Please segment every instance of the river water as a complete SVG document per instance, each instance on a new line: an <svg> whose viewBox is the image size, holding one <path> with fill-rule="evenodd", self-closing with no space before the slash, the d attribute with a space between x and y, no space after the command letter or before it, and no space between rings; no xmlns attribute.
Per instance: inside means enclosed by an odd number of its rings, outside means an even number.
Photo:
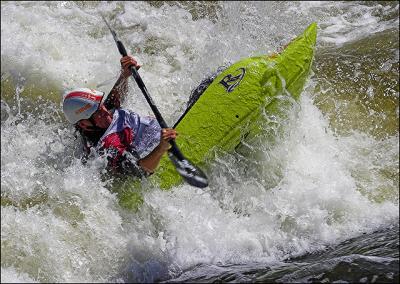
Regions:
<svg viewBox="0 0 400 284"><path fill-rule="evenodd" d="M365 282L399 282L399 24L399 2L176 2L107 2L63 1L51 2L29 1L25 2L1 1L1 282ZM60 111L61 92L80 85L109 91L119 73L119 55L109 32L99 16L100 12L106 15L129 50L142 66L140 73L161 112L171 126L184 110L191 90L206 76L222 66L246 57L275 52L314 21L318 22L318 35L312 72L299 102L295 104L285 120L276 121L280 132L265 122L265 132L250 141L244 141L241 151L220 156L207 170L211 185L202 191L185 184L166 191L144 185L144 204L135 212L123 209L102 174L105 162L96 159L83 166L79 159L80 145ZM123 106L144 114L152 114L138 88L131 81L129 97Z"/></svg>

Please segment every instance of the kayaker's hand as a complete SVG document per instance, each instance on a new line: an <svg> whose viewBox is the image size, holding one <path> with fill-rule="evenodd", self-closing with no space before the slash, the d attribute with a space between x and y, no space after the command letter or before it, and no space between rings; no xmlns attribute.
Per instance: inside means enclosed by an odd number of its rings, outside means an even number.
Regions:
<svg viewBox="0 0 400 284"><path fill-rule="evenodd" d="M169 128L165 128L161 130L161 138L159 146L163 151L167 151L171 146L169 143L170 140L176 138L178 134L175 129Z"/></svg>
<svg viewBox="0 0 400 284"><path fill-rule="evenodd" d="M128 55L129 56L122 57L120 61L121 62L122 72L123 76L126 78L132 75L131 70L130 72L130 67L133 66L138 70L141 67L133 57Z"/></svg>

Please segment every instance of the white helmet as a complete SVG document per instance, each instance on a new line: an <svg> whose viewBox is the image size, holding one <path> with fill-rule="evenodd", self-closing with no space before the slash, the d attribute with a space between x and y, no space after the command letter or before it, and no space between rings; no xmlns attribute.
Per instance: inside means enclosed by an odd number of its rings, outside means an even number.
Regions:
<svg viewBox="0 0 400 284"><path fill-rule="evenodd" d="M107 95L103 92L98 91L93 89L83 88L79 88L68 92L64 95L63 102L63 112L67 119L70 123L75 124L82 119L86 119L90 118L93 113L97 110L101 102L102 102L106 99Z"/></svg>

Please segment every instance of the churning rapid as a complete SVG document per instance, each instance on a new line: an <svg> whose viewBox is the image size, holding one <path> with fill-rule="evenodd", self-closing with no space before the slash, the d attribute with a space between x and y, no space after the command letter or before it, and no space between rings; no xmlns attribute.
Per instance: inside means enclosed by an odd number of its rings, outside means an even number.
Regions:
<svg viewBox="0 0 400 284"><path fill-rule="evenodd" d="M336 281L399 281L399 240L398 236L399 200L399 2L191 2L167 1L163 2L1 1L1 282L150 282L275 281L279 282ZM221 154L206 170L211 186L201 190L182 183L168 192L143 183L143 205L135 212L122 208L112 187L112 180L104 177L104 160L94 159L83 165L80 160L81 146L63 115L60 105L63 91L77 87L89 87L108 92L119 75L120 56L100 13L108 18L129 51L141 64L140 74L160 111L171 126L184 111L191 91L202 79L222 66L246 57L269 54L277 51L314 21L318 23L318 35L312 72L300 100L289 110L284 120L265 115L262 134L250 141L244 140L238 152ZM124 106L144 115L152 114L136 83L131 79L129 96ZM117 186L130 186L128 181Z"/></svg>

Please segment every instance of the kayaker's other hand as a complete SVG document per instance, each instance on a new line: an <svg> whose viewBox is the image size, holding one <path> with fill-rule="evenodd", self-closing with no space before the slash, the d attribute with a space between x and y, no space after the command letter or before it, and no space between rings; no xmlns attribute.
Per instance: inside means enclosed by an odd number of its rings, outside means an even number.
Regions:
<svg viewBox="0 0 400 284"><path fill-rule="evenodd" d="M131 70L130 72L130 67L133 66L138 70L141 67L133 57L128 55L129 56L122 57L120 61L121 62L122 72L123 76L126 78L132 75Z"/></svg>
<svg viewBox="0 0 400 284"><path fill-rule="evenodd" d="M165 128L161 130L161 134L160 147L165 151L167 151L171 146L169 143L170 140L176 138L178 134L175 129L169 128Z"/></svg>

